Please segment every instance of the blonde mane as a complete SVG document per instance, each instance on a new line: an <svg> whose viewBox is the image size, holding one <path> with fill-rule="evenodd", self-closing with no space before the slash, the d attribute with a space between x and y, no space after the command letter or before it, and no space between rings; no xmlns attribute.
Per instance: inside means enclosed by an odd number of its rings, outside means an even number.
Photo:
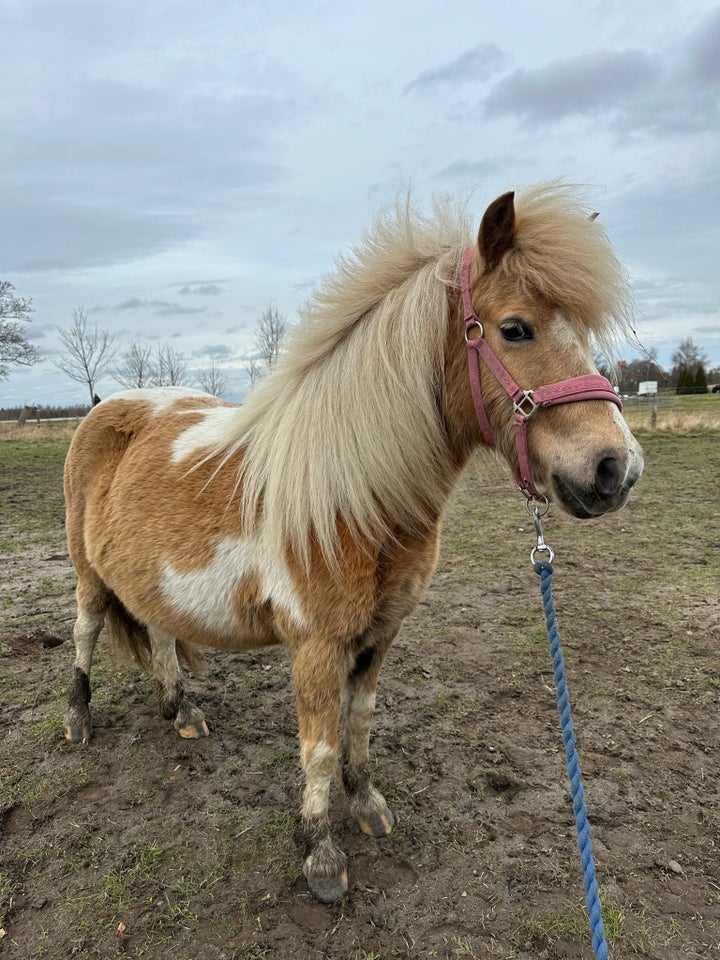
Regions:
<svg viewBox="0 0 720 960"><path fill-rule="evenodd" d="M336 272L326 280L304 309L287 352L273 372L257 386L229 423L227 438L212 451L227 463L240 453L239 481L243 517L260 518L266 535L275 546L291 548L301 561L308 562L313 538L327 560L334 558L339 522L372 541L384 537L395 524L415 526L438 516L454 481L455 472L440 410L449 315L448 288L457 287L460 260L475 238L464 216L442 201L426 219L400 203L390 215L381 216L359 245L338 260ZM600 226L588 220L588 214L569 187L552 184L530 190L516 201L517 241L500 268L560 305L600 341L627 317L628 301L624 275Z"/></svg>

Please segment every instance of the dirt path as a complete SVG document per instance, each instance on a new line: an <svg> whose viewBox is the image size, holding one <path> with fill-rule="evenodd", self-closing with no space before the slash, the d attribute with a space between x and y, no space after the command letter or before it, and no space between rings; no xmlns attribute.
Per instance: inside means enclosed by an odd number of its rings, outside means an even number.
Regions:
<svg viewBox="0 0 720 960"><path fill-rule="evenodd" d="M331 909L310 901L300 871L296 726L288 660L283 651L209 655L207 675L190 683L213 728L208 741L184 743L158 715L148 682L101 659L94 674L95 739L83 748L63 742L60 723L71 665L72 577L63 542L59 477L62 449L29 460L0 454L3 507L7 507L0 590L0 706L2 722L0 813L0 954L9 958L130 957L182 960L461 958L591 958L582 885L536 576L530 567L531 525L508 482L493 468L475 466L466 476L447 519L443 554L431 590L391 651L381 682L374 740L377 779L398 817L398 830L385 842L360 835L338 788L331 808L335 837L349 856L350 892ZM720 472L717 435L645 439L648 472L627 511L585 526L553 515L547 537L558 550L555 585L611 956L680 960L720 955L720 817L719 536L716 509L708 498ZM666 509L670 483L689 510Z"/></svg>

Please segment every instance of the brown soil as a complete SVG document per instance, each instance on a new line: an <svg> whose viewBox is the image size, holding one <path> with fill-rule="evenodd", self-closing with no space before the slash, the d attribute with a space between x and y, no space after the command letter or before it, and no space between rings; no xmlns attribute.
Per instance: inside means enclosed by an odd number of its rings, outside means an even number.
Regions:
<svg viewBox="0 0 720 960"><path fill-rule="evenodd" d="M331 802L334 836L349 857L350 890L343 902L328 908L309 899L302 876L296 814L299 798L295 717L288 658L282 650L209 654L207 674L189 683L212 728L210 739L185 743L158 714L147 679L112 668L101 654L93 677L95 737L87 746L67 744L60 734L64 695L72 664L73 578L63 543L57 469L43 482L55 516L40 540L18 526L13 549L1 557L2 679L0 954L8 958L131 957L182 960L454 958L591 958L583 903L583 889L536 574L529 565L532 526L504 476L476 466L467 475L448 516L443 557L427 597L405 625L382 674L373 744L377 780L399 820L393 836L380 842L359 833L338 786ZM717 450L693 471L682 439L646 440L649 474L625 512L586 526L552 516L547 537L558 549L555 589L611 956L683 960L720 955L719 637L717 526L686 521L694 543L678 555L678 517L665 529L657 510L674 463L688 503L714 490L720 469ZM7 470L2 495L32 511L38 488Z"/></svg>

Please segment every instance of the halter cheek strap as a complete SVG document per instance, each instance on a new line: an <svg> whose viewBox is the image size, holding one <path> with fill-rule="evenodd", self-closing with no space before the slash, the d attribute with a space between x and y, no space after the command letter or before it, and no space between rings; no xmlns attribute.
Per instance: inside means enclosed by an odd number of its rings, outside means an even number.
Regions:
<svg viewBox="0 0 720 960"><path fill-rule="evenodd" d="M544 499L533 482L530 464L527 434L527 422L539 408L570 402L597 399L613 402L622 411L622 402L609 381L599 374L583 375L540 387L534 390L524 390L518 385L499 360L484 337L484 328L473 309L470 288L470 274L474 248L470 248L464 255L461 271L461 285L471 390L480 431L487 445L492 449L496 446L494 434L483 402L480 368L480 357L513 401L514 427L519 470L515 475L516 484L528 499Z"/></svg>

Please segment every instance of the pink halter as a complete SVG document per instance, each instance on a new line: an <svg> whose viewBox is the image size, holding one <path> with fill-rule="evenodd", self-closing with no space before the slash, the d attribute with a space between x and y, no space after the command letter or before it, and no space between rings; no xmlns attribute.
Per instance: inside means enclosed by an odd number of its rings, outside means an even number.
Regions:
<svg viewBox="0 0 720 960"><path fill-rule="evenodd" d="M480 356L513 401L515 435L519 469L514 478L522 493L529 499L544 500L544 496L540 494L534 484L530 467L527 434L527 422L539 408L569 402L597 399L613 402L622 410L622 402L609 381L599 374L583 375L531 390L523 390L509 374L484 338L484 328L473 309L470 290L470 272L474 251L473 247L464 254L461 272L461 290L464 310L471 390L480 429L487 446L495 448L495 437L483 402L480 372ZM479 330L478 337L469 338L473 329Z"/></svg>

